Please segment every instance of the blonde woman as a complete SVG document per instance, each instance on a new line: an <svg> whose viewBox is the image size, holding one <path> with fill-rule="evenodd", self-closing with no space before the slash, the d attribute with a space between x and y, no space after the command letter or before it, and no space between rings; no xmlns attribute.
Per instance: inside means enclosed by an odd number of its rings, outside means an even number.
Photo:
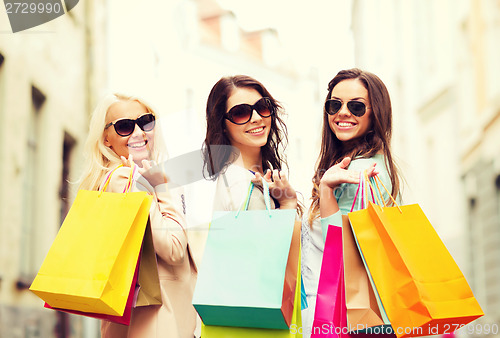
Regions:
<svg viewBox="0 0 500 338"><path fill-rule="evenodd" d="M109 173L120 165L125 164L113 172L106 191L121 193L127 184L131 166L137 165L139 175L134 178L133 190L146 190L154 197L149 216L157 259L162 301L162 306L157 305L133 308L130 325L126 326L102 320L101 332L102 338L117 337L166 337L193 338L196 329L197 315L191 303L197 272L195 264L190 253L184 217L177 206L177 199L168 191L166 175L160 170L155 170L155 161L159 161L160 152L159 131L156 127L156 114L150 106L139 98L117 94L113 94L102 100L95 110L91 118L89 134L86 142L87 166L79 189L98 190L103 185Z"/></svg>

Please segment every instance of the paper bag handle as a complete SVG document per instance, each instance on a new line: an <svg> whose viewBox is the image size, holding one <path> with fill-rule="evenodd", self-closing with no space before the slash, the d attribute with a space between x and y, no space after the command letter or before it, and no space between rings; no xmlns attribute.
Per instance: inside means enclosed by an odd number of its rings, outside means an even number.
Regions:
<svg viewBox="0 0 500 338"><path fill-rule="evenodd" d="M366 208L368 199L366 179L365 180L366 172L365 170L364 174L360 171L358 187L352 204L351 207L350 212L353 212L356 202L358 202L359 208L359 210ZM375 203L375 200L373 196L373 190L372 193L372 198ZM360 196L359 198L358 200L358 196Z"/></svg>
<svg viewBox="0 0 500 338"><path fill-rule="evenodd" d="M127 193L130 192L132 185L133 177L135 174L136 169L136 165L132 163L132 165L128 179L127 184L124 189L123 193ZM106 191L106 190L108 186L112 175L118 168L123 167L123 165L121 164L118 166L109 173L104 184L102 190L101 188L101 193Z"/></svg>
<svg viewBox="0 0 500 338"><path fill-rule="evenodd" d="M262 177L261 180L263 187L263 192L264 200L269 217L271 217L271 214L270 209L271 211L270 197L269 186L266 180ZM254 183L250 182L246 197L238 210L238 212L235 217L238 217L239 213L243 210L248 210L249 202L250 202L250 198L254 188Z"/></svg>
<svg viewBox="0 0 500 338"><path fill-rule="evenodd" d="M387 207L387 205L383 197L380 189L379 184L380 183L387 193L394 204L402 214L402 211L399 205L394 199L392 195L385 186L382 181L378 175L373 176L373 178L379 194L374 193L375 190L371 182L370 177L369 179L366 170L360 173L360 180L358 186L351 208L350 212L353 212L355 205L359 195L361 195L360 200L360 209L364 209L367 205L368 201L368 187L371 193L373 203L377 205Z"/></svg>
<svg viewBox="0 0 500 338"><path fill-rule="evenodd" d="M400 212L401 213L402 213L402 209L401 211L400 207L386 187L383 183L381 179L377 176L379 175L375 175L374 178L376 182L378 181L383 187L384 189L387 193L394 204L398 209ZM384 204L385 206L385 201ZM371 183L370 184L371 186Z"/></svg>

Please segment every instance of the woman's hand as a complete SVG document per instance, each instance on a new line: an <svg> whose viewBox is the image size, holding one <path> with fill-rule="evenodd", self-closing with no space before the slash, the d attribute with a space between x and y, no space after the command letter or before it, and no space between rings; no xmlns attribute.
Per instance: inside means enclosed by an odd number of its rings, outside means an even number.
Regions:
<svg viewBox="0 0 500 338"><path fill-rule="evenodd" d="M342 161L335 165L331 167L326 171L321 179L320 183L320 187L327 187L331 189L334 189L343 183L359 184L359 180L360 172L352 170L346 169L349 165L351 161L351 157L345 157ZM375 169L376 163L374 162L367 170L368 177L376 176L378 173Z"/></svg>
<svg viewBox="0 0 500 338"><path fill-rule="evenodd" d="M161 184L168 183L168 178L166 174L162 170L161 166L156 165L155 161L142 160L142 168L138 166L138 171L141 176L154 188ZM132 167L133 163L134 165L133 157L130 153L128 160L123 156L121 156L121 161L124 166Z"/></svg>
<svg viewBox="0 0 500 338"><path fill-rule="evenodd" d="M275 171L268 170L264 176L257 172L252 182L257 183L261 183L261 179L264 178L269 185L269 189L270 195L278 201L281 209L295 209L297 206L297 196L296 192L290 184L287 179L286 175L283 171L273 170Z"/></svg>
<svg viewBox="0 0 500 338"><path fill-rule="evenodd" d="M321 179L319 186L320 203L320 214L321 218L327 217L339 211L339 207L336 199L332 191L343 183L359 184L360 172L358 171L347 169L351 161L351 157L345 157L341 162L331 167L326 171ZM366 171L369 177L379 174L375 170L376 163L374 161Z"/></svg>

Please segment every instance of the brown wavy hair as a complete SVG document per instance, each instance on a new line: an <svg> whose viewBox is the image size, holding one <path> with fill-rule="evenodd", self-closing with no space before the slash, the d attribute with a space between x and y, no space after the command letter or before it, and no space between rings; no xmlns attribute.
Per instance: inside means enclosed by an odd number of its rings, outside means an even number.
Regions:
<svg viewBox="0 0 500 338"><path fill-rule="evenodd" d="M325 101L330 99L333 89L337 84L344 80L355 79L359 80L367 90L369 100L372 110L371 127L365 136L347 143L339 140L330 129L327 112L323 109L323 122L321 147L315 172L313 177L312 202L310 207L308 220L312 227L312 221L319 216L319 183L324 173L332 166L338 163L345 157L349 157L353 159L357 157L369 158L382 151L385 156L385 162L392 185L391 194L395 200L399 192L399 179L398 170L390 150L390 142L392 134L392 108L389 93L384 83L375 74L356 68L341 71L329 82L327 95Z"/></svg>
<svg viewBox="0 0 500 338"><path fill-rule="evenodd" d="M263 171L276 169L281 170L286 166L286 160L283 153L287 143L287 131L286 126L280 116L283 112L283 108L279 102L275 100L263 84L251 77L244 75L237 75L221 78L213 87L207 99L206 114L207 129L206 133L206 137L203 143L202 149L204 161L204 174L208 174L209 178L214 180L237 158L234 147L229 147L231 143L225 131L225 117L227 110L227 101L235 89L240 88L250 88L256 90L263 97L269 98L274 108L274 113L271 117L271 127L267 142L261 149L262 155L262 167Z"/></svg>

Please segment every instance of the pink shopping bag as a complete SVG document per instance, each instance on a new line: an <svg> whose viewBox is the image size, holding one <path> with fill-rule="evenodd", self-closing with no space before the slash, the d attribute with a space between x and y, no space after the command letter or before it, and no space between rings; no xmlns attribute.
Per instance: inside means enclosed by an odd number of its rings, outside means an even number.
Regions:
<svg viewBox="0 0 500 338"><path fill-rule="evenodd" d="M329 225L327 233L318 287L315 312L311 336L312 338L321 337L338 338L347 337L347 330L346 309L344 291L344 281L342 243L342 228L334 225Z"/></svg>

